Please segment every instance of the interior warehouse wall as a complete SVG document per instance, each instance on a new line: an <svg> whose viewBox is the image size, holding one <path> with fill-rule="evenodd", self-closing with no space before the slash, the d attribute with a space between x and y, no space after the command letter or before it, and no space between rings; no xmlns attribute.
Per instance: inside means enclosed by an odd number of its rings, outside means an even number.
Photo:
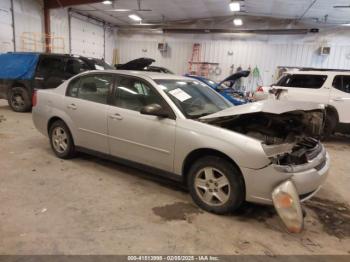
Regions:
<svg viewBox="0 0 350 262"><path fill-rule="evenodd" d="M116 37L117 30L109 26L104 27L103 23L91 19L74 13L68 14L68 8L63 8L59 9L54 9L50 11L51 30L51 34L56 36L52 51L56 53L71 53L76 55L80 55L97 58L104 58L107 63L112 63L113 57L113 49L115 49L117 44ZM69 15L70 17L70 26L71 34L69 34Z"/></svg>
<svg viewBox="0 0 350 262"><path fill-rule="evenodd" d="M37 50L42 51L44 47L40 43L34 43L34 41L28 41L24 42L24 37L28 37L27 31L31 33L30 37L32 38L34 34L42 34L43 28L43 23L42 2L38 0L13 0L14 11L15 29L16 51L26 51L26 49L33 48L35 44L37 44ZM0 52L14 51L13 30L12 23L11 0L0 0Z"/></svg>
<svg viewBox="0 0 350 262"><path fill-rule="evenodd" d="M70 53L70 42L72 43L71 50L73 54L82 55L98 58L104 58L107 62L112 63L113 57L113 51L116 47L116 28L105 27L105 33L102 23L98 24L85 17L74 16L71 21L72 39L69 39L69 31L68 8L58 8L50 10L51 34L54 36L52 45L54 53ZM34 51L41 52L45 51L44 42L44 31L43 4L42 0L13 0L16 41L16 51ZM15 50L14 46L11 5L11 0L0 0L0 53L11 51ZM105 37L105 51L104 48L103 37Z"/></svg>
<svg viewBox="0 0 350 262"><path fill-rule="evenodd" d="M202 47L201 56L201 61L220 63L221 73L218 75L214 74L210 76L213 79L218 80L222 79L231 73L231 66L234 65L234 72L239 65L245 70L249 67L253 68L257 66L262 76L263 84L268 85L274 82L277 74L277 66L295 66L346 69L350 69L350 35L348 31L334 31L319 34L302 36L276 36L238 37L235 39L231 39L213 35L172 35L120 34L118 36L118 44L120 56L120 63L124 63L130 60L140 57L150 57L156 60L155 65L163 66L168 68L178 74L182 74L186 73L188 69L188 65L192 52L192 47L194 43L200 43ZM319 55L319 48L323 45L331 46L331 53L328 57ZM169 50L166 54L162 54L157 48L157 44L163 41L167 42L169 46Z"/></svg>

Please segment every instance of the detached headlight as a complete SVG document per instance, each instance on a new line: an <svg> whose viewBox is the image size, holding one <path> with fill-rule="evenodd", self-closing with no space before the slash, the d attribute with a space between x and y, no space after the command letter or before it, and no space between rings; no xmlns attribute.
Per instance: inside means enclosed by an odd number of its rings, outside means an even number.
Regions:
<svg viewBox="0 0 350 262"><path fill-rule="evenodd" d="M303 230L304 221L303 217L302 210L298 194L294 185L291 181L287 180L289 181L284 182L275 188L272 193L272 199L276 210L279 216L290 233L299 233Z"/></svg>

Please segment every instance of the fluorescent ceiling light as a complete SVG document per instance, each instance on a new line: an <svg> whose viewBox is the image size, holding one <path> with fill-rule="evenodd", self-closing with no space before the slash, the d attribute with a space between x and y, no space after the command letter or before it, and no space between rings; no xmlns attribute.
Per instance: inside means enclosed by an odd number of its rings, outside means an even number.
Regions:
<svg viewBox="0 0 350 262"><path fill-rule="evenodd" d="M233 20L234 25L237 26L242 26L243 24L243 23L242 19L238 18L237 18Z"/></svg>
<svg viewBox="0 0 350 262"><path fill-rule="evenodd" d="M130 9L123 9L119 8L119 9L105 10L104 11L119 12L128 12L132 10Z"/></svg>
<svg viewBox="0 0 350 262"><path fill-rule="evenodd" d="M232 12L236 12L240 11L240 3L238 2L231 2L229 5L230 9Z"/></svg>
<svg viewBox="0 0 350 262"><path fill-rule="evenodd" d="M142 18L135 14L132 14L128 16L129 18L135 21L141 21L142 19Z"/></svg>
<svg viewBox="0 0 350 262"><path fill-rule="evenodd" d="M101 2L106 5L112 5L112 1L108 0Z"/></svg>

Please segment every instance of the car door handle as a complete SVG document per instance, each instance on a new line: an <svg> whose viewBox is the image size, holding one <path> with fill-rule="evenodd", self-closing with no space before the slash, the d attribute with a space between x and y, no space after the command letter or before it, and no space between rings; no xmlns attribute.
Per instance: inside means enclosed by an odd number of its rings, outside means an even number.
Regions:
<svg viewBox="0 0 350 262"><path fill-rule="evenodd" d="M76 110L77 108L77 106L73 103L67 106L68 109Z"/></svg>
<svg viewBox="0 0 350 262"><path fill-rule="evenodd" d="M345 100L341 97L337 97L333 99L335 100L333 101L342 102Z"/></svg>
<svg viewBox="0 0 350 262"><path fill-rule="evenodd" d="M44 80L44 77L35 77L35 80Z"/></svg>
<svg viewBox="0 0 350 262"><path fill-rule="evenodd" d="M109 119L110 118L114 120L121 120L124 118L118 113L114 113L116 114L109 115Z"/></svg>

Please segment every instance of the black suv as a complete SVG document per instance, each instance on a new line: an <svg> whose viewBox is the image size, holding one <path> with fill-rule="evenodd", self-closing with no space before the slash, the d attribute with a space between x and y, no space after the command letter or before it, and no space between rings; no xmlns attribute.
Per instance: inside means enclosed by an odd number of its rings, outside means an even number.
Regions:
<svg viewBox="0 0 350 262"><path fill-rule="evenodd" d="M3 61L1 61L2 57L0 54L0 64L7 65L12 62L9 75L4 74L0 74L0 98L7 99L10 106L15 112L23 112L30 111L32 106L32 102L31 100L34 89L42 89L55 88L61 84L61 83L75 75L88 70L97 70L114 69L113 67L108 65L101 59L90 58L65 54L48 54L44 53L36 54L37 58L32 64L28 63L26 71L33 71L28 77L24 78L19 74L11 74L11 72L22 69L24 63L21 63L21 56L28 56L29 53L9 53L3 55ZM11 61L11 55L17 60L15 61Z"/></svg>

